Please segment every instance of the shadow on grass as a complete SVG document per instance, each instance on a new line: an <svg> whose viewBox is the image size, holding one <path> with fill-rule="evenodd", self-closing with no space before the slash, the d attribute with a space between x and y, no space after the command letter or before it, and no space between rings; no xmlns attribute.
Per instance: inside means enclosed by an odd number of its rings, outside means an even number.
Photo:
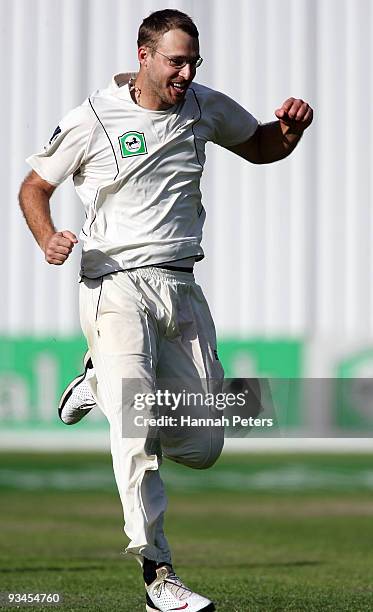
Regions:
<svg viewBox="0 0 373 612"><path fill-rule="evenodd" d="M64 573L73 572L88 572L94 570L102 570L107 569L107 566L102 565L94 565L96 566L76 567L65 567L61 566L47 567L24 567L6 568L0 569L0 574L10 574L18 572L22 573L49 572L66 572Z"/></svg>
<svg viewBox="0 0 373 612"><path fill-rule="evenodd" d="M313 561L302 560L298 561L288 561L251 563L243 562L239 564L235 563L236 564L229 563L225 564L220 562L219 565L210 564L208 567L210 569L219 568L242 569L246 568L251 569L261 568L302 567L308 567L316 566L327 565L327 563L323 561Z"/></svg>

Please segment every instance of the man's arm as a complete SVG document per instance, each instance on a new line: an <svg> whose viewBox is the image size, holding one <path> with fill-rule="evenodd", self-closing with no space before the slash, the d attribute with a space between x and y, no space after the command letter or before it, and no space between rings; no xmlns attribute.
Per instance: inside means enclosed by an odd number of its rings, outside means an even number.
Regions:
<svg viewBox="0 0 373 612"><path fill-rule="evenodd" d="M43 179L34 171L32 170L22 183L19 195L19 203L27 223L35 239L44 253L46 261L51 264L60 265L64 263L69 256L73 247L78 241L75 235L68 230L60 232L57 231L52 221L50 209L50 199L56 187Z"/></svg>
<svg viewBox="0 0 373 612"><path fill-rule="evenodd" d="M278 121L265 124L259 125L253 136L246 141L237 145L226 148L248 161L258 164L264 164L278 161L288 156L294 149L298 143L305 129L311 124L313 117L313 110L305 101L292 98L290 98L283 103L282 107L275 111Z"/></svg>

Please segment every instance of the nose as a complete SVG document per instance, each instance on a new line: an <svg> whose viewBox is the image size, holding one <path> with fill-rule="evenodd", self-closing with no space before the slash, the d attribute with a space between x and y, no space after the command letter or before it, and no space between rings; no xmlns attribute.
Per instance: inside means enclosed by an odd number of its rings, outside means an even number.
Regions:
<svg viewBox="0 0 373 612"><path fill-rule="evenodd" d="M193 71L189 63L188 62L179 72L179 76L180 75L186 80L190 80Z"/></svg>

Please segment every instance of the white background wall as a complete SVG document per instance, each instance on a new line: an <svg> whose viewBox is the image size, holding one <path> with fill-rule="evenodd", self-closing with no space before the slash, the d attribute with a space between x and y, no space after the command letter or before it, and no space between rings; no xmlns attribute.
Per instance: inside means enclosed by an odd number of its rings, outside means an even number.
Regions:
<svg viewBox="0 0 373 612"><path fill-rule="evenodd" d="M373 336L372 290L371 283L373 262L372 235L371 177L373 124L371 120L373 58L371 28L373 21L373 3L369 0L190 0L169 2L117 0L0 0L0 51L2 163L0 168L2 189L0 255L2 263L2 289L0 301L1 333L72 334L78 332L77 297L78 252L62 268L48 266L27 230L16 203L19 184L28 170L23 158L44 146L62 116L93 90L106 85L113 73L136 68L136 41L138 25L147 14L164 7L178 8L190 14L200 30L201 55L206 59L195 79L231 95L263 122L274 120L274 110L290 95L307 99L315 109L315 121L292 158L267 167L252 166L216 146L208 145L208 159L203 182L204 205L208 212L204 241L206 260L198 265L197 277L206 291L221 336L236 335L336 336L370 341ZM70 183L60 187L53 198L53 214L58 228L79 231L82 214Z"/></svg>

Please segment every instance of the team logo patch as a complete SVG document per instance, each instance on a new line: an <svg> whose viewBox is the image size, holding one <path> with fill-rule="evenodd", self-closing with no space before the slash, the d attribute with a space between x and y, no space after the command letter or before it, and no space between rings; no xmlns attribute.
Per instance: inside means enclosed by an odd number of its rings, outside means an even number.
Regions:
<svg viewBox="0 0 373 612"><path fill-rule="evenodd" d="M119 137L119 141L121 150L121 154L123 158L130 156L143 155L148 153L146 143L145 137L144 133L139 132L135 131L129 131Z"/></svg>

